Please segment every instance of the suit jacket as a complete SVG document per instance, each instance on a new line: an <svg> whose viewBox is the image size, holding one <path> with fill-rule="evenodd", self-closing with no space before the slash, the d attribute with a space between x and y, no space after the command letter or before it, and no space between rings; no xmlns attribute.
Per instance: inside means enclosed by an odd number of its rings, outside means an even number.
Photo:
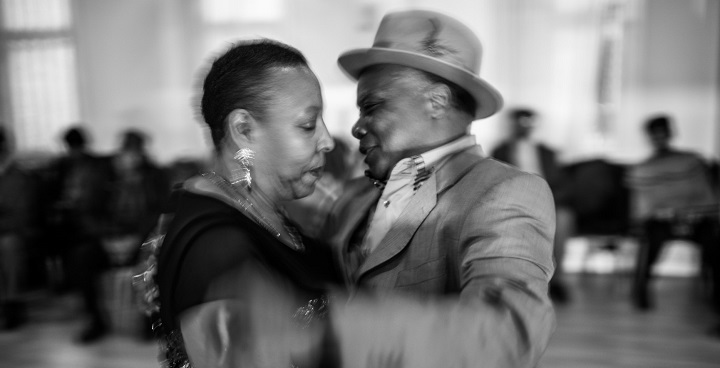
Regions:
<svg viewBox="0 0 720 368"><path fill-rule="evenodd" d="M360 290L352 302L337 308L333 318L344 362L360 367L390 362L394 366L430 367L445 366L534 367L545 348L555 325L553 309L547 294L547 284L553 272L552 245L555 226L553 197L543 178L522 172L495 160L483 157L477 146L452 155L417 191L399 219L377 247L356 270L345 270L346 281ZM351 182L331 213L327 226L328 238L337 251L340 262L346 263L351 239L361 239L369 210L376 205L380 193L366 178Z"/></svg>

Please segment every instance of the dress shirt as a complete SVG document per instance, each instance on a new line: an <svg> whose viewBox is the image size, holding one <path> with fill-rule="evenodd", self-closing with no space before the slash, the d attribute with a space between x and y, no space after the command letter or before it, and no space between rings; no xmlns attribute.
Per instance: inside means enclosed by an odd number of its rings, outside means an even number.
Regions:
<svg viewBox="0 0 720 368"><path fill-rule="evenodd" d="M364 254L368 254L374 250L400 216L414 194L421 180L427 179L429 174L434 170L434 166L438 166L448 157L454 153L476 145L475 135L466 135L451 142L419 155L403 159L395 165L378 201L362 246Z"/></svg>

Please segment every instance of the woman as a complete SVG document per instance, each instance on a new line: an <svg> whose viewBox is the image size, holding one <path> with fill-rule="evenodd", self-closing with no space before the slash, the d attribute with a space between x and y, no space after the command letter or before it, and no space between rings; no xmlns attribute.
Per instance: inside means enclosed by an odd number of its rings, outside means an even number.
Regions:
<svg viewBox="0 0 720 368"><path fill-rule="evenodd" d="M210 130L216 153L214 170L188 180L176 195L176 209L160 247L154 279L159 291L160 330L165 341L168 366L275 366L280 367L321 365L319 354L325 327L319 320L325 309L324 287L334 281L330 256L304 238L286 221L282 207L285 202L311 195L322 172L326 153L333 149L333 142L322 120L323 105L319 83L300 52L286 45L271 40L256 40L235 45L214 62L204 81L201 108L203 118Z"/></svg>

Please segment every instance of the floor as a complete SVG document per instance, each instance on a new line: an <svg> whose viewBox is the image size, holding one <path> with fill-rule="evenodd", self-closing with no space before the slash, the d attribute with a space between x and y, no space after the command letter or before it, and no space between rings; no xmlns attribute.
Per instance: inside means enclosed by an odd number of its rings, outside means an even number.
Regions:
<svg viewBox="0 0 720 368"><path fill-rule="evenodd" d="M697 277L662 277L655 282L657 308L648 312L635 311L628 301L630 277L621 275L586 275L578 274L569 276L573 292L573 301L567 305L557 307L558 328L539 367L568 368L574 367L591 368L599 367L696 368L720 367L720 338L709 335L707 330L720 320L709 308L704 293Z"/></svg>
<svg viewBox="0 0 720 368"><path fill-rule="evenodd" d="M705 306L702 292L695 277L662 277L656 284L658 306L654 311L643 313L635 311L629 305L627 295L628 277L621 275L571 274L568 278L573 297L571 303L557 307L558 328L540 366L550 368L639 367L666 368L699 368L720 367L720 339L707 335L707 328L718 319ZM32 299L31 323L14 332L0 332L0 367L111 368L127 368L158 367L156 343L143 341L130 332L131 328L126 324L111 336L94 345L84 346L76 344L73 339L82 326L78 314L81 305L74 296L55 297L39 294Z"/></svg>

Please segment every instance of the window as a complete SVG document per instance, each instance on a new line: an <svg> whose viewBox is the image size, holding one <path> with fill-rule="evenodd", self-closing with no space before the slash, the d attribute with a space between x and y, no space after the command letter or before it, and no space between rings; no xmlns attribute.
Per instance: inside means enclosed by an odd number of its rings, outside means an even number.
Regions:
<svg viewBox="0 0 720 368"><path fill-rule="evenodd" d="M281 20L284 14L284 0L265 0L261 1L235 0L202 0L200 4L204 20L211 24L220 25L218 24L251 23L274 22Z"/></svg>
<svg viewBox="0 0 720 368"><path fill-rule="evenodd" d="M0 0L0 42L1 87L4 92L1 103L4 107L3 118L15 136L16 146L19 151L45 151L56 145L58 135L67 126L79 121L79 104L75 47L71 32L72 21L70 0Z"/></svg>

